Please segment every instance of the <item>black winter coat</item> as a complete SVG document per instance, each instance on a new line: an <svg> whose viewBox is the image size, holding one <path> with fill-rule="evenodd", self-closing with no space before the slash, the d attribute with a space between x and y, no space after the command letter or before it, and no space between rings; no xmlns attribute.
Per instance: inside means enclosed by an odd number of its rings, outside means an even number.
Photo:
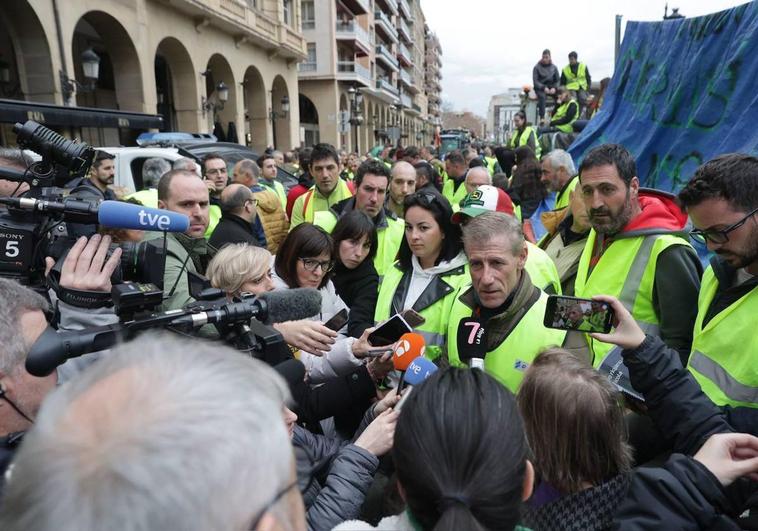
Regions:
<svg viewBox="0 0 758 531"><path fill-rule="evenodd" d="M224 214L217 225L208 241L210 245L217 249L221 249L225 244L232 243L245 243L256 246L260 246L260 242L254 233L252 225L241 217L230 214Z"/></svg>
<svg viewBox="0 0 758 531"><path fill-rule="evenodd" d="M336 292L350 309L348 325L348 335L357 338L368 328L374 326L374 317L378 294L378 275L372 260L367 258L360 266L352 270L347 268L338 260L335 266L334 274L332 279Z"/></svg>

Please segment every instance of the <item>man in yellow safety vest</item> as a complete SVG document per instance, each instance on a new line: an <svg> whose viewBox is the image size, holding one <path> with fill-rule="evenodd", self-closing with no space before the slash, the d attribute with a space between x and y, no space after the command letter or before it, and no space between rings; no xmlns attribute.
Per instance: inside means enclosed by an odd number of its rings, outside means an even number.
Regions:
<svg viewBox="0 0 758 531"><path fill-rule="evenodd" d="M296 199L292 209L290 229L304 222L317 223L320 213L326 212L337 203L353 195L346 182L339 177L340 165L339 157L335 148L331 144L322 143L314 146L311 153L310 166L310 173L314 180L314 185L305 193Z"/></svg>
<svg viewBox="0 0 758 531"><path fill-rule="evenodd" d="M728 154L717 157L698 168L693 178L680 192L679 199L686 209L696 229L690 234L704 243L715 255L704 274L698 301L698 311L693 334L692 348L687 367L700 385L704 393L717 405L758 407L758 335L755 330L758 317L758 158L743 154Z"/></svg>
<svg viewBox="0 0 758 531"><path fill-rule="evenodd" d="M561 85L574 92L580 107L580 111L587 106L588 91L591 85L591 77L587 66L583 63L578 62L578 56L577 52L573 51L568 54L569 64L564 67L561 73Z"/></svg>
<svg viewBox="0 0 758 531"><path fill-rule="evenodd" d="M581 191L592 228L580 257L575 284L575 295L581 299L603 294L617 297L647 334L658 336L670 347L676 349L685 361L689 354L692 340L692 325L695 320L701 269L697 255L686 239L687 215L678 207L673 197L663 192L640 189L634 158L622 145L604 144L593 149L586 155L579 170ZM596 368L608 356L616 354L608 344L590 338Z"/></svg>

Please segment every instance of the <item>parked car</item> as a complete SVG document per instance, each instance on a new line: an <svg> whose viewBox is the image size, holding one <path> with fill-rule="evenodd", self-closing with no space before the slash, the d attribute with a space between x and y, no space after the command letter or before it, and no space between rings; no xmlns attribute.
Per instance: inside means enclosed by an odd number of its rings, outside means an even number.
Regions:
<svg viewBox="0 0 758 531"><path fill-rule="evenodd" d="M200 172L200 163L205 156L210 153L219 153L227 163L231 177L233 165L245 158L255 160L260 156L250 148L238 144L222 142L203 142L191 144L183 144L179 146L168 146L160 147L153 145L134 147L106 147L98 148L114 155L115 159L116 174L113 187L128 193L143 189L142 168L146 160L155 157L163 158L171 164L179 158L186 157L196 160L198 176ZM279 167L277 177L287 191L297 183L297 177Z"/></svg>

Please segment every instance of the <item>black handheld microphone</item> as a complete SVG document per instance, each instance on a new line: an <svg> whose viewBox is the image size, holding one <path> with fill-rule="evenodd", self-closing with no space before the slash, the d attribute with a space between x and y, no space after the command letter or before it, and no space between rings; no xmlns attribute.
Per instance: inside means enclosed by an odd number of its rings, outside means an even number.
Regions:
<svg viewBox="0 0 758 531"><path fill-rule="evenodd" d="M473 318L464 318L459 321L457 335L457 346L459 359L470 367L475 368L484 369L484 360L487 351L485 329L480 319Z"/></svg>

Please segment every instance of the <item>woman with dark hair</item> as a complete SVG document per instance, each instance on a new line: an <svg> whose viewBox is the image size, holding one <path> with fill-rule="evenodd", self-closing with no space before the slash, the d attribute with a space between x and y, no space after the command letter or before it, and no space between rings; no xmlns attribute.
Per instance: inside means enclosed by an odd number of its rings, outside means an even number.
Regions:
<svg viewBox="0 0 758 531"><path fill-rule="evenodd" d="M520 416L513 395L495 379L483 371L451 367L437 372L414 390L405 403L396 426L393 450L399 490L406 503L406 510L400 515L384 518L375 529L361 522L345 522L334 530L389 529L400 531L459 531L512 530L519 529L521 504L531 494L534 472L527 458L528 449Z"/></svg>
<svg viewBox="0 0 758 531"><path fill-rule="evenodd" d="M306 287L318 289L321 295L321 311L310 319L325 322L341 311L348 309L343 300L338 296L329 275L334 265L334 247L332 238L322 228L309 223L302 223L291 230L283 242L274 260L274 274L273 278L275 289L284 289ZM368 330L357 339L340 335L329 350L320 355L300 350L299 356L304 365L312 383L319 383L331 378L344 375L351 372L357 367L364 364L370 346L367 340ZM322 330L321 335L327 337L327 332Z"/></svg>
<svg viewBox="0 0 758 531"><path fill-rule="evenodd" d="M527 146L531 148L538 159L541 154L541 149L537 135L536 130L527 124L526 114L522 109L514 114L513 118L514 130L507 145L508 148L515 150L522 146Z"/></svg>
<svg viewBox="0 0 758 531"><path fill-rule="evenodd" d="M365 212L353 210L339 219L333 231L335 263L333 281L337 295L346 303L350 310L347 332L350 337L360 337L367 328L373 326L374 309L377 301L379 278L373 263L373 259L377 251L377 232L373 221Z"/></svg>
<svg viewBox="0 0 758 531"><path fill-rule="evenodd" d="M511 186L507 191L513 202L521 207L521 220L528 220L539 206L540 202L548 196L544 185L541 181L541 167L532 150L527 146L522 146L515 150L516 165L511 182Z"/></svg>
<svg viewBox="0 0 758 531"><path fill-rule="evenodd" d="M540 530L575 530L590 531L610 528L615 511L629 488L632 456L627 440L623 408L619 391L610 383L606 376L597 371L585 360L563 349L553 348L538 355L527 370L518 392L518 402L534 458L534 463L539 482L524 517L524 523Z"/></svg>
<svg viewBox="0 0 758 531"><path fill-rule="evenodd" d="M460 227L451 222L452 209L449 203L441 194L431 191L421 191L408 196L404 200L405 222L405 236L399 249L399 260L386 272L380 289L374 317L376 322L384 321L394 314L413 309L426 319L416 330L424 336L426 343L426 355L431 359L438 357L444 344L448 318L454 295L458 288L469 280L468 264L462 247Z"/></svg>
<svg viewBox="0 0 758 531"><path fill-rule="evenodd" d="M510 178L512 175L513 166L515 165L515 152L511 149L504 147L500 146L500 147L495 148L494 152L499 164L502 171L504 173Z"/></svg>

